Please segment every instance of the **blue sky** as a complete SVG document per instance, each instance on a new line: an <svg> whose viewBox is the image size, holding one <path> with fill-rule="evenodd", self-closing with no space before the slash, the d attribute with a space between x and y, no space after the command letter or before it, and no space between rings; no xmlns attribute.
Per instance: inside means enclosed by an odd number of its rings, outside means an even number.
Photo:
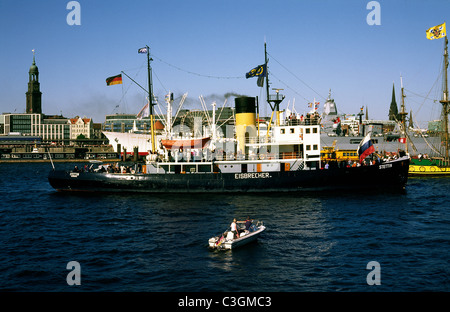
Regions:
<svg viewBox="0 0 450 312"><path fill-rule="evenodd" d="M425 29L445 22L450 13L450 0L380 0L381 25L367 25L366 18L369 13L366 0L264 1L243 0L209 1L198 0L182 1L171 0L153 1L79 0L81 25L68 26L66 18L71 11L66 9L67 0L0 0L0 62L2 71L0 87L0 112L24 112L29 68L32 62L32 49L36 49L36 61L40 72L43 112L47 114L62 114L67 117L82 116L92 117L95 122L104 122L104 115L118 112L137 113L145 103L145 93L124 76L122 85L106 86L105 79L124 71L143 86L147 86L146 56L137 53L138 48L149 45L154 56L153 67L154 93L163 101L165 93L170 89L178 99L186 91L189 96L185 108L201 108L198 96L203 95L208 105L215 101L222 106L225 94L230 92L252 96L263 96L263 90L256 85L256 79L245 79L245 72L264 62L264 40L268 46L271 88L284 88L285 100L281 105L282 109L295 101L295 107L298 112L308 111L307 103L315 98L322 106L330 88L340 113L357 113L362 106L367 107L370 118L387 119L393 82L396 88L397 101L400 105L400 74L406 90L406 108L412 111L415 119L423 124L439 116L440 104L423 98L440 99L440 83L434 84L442 69L443 39L430 41L425 38ZM241 78L209 78L204 76ZM271 112L267 107L260 112Z"/></svg>

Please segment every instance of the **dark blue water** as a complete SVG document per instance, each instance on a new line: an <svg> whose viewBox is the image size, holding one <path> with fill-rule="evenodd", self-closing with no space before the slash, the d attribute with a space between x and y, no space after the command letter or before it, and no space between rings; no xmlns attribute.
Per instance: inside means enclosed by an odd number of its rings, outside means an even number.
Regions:
<svg viewBox="0 0 450 312"><path fill-rule="evenodd" d="M47 182L46 176L51 167L47 164L0 164L0 291L168 291L267 291L282 292L307 291L450 291L450 178L409 179L406 194L326 194L322 193L263 195L180 195L160 196L138 195L62 194L54 191ZM208 250L207 242L210 237L225 230L234 217L244 219L247 215L264 221L268 229L257 242L234 251L216 252ZM71 270L65 269L69 261L77 261L81 268L81 285L68 286L66 279ZM380 285L368 286L366 278L371 271L365 268L370 260L380 263ZM74 167L69 164L55 164L59 167Z"/></svg>

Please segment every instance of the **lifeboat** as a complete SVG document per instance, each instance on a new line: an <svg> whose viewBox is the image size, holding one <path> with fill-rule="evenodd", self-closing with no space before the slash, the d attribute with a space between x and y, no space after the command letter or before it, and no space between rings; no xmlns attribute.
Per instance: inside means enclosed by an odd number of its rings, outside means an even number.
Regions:
<svg viewBox="0 0 450 312"><path fill-rule="evenodd" d="M161 143L166 149L179 148L191 149L198 148L205 148L209 142L210 141L210 137L203 137L205 138L184 139L174 139L176 140L163 139L162 138Z"/></svg>

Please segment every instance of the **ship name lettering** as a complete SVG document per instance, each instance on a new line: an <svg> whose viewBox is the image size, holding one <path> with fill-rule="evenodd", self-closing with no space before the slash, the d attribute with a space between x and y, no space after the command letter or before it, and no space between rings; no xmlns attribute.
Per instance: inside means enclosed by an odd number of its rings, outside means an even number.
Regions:
<svg viewBox="0 0 450 312"><path fill-rule="evenodd" d="M384 169L393 167L392 166L392 164L384 164L382 165L381 166L380 164L379 169Z"/></svg>
<svg viewBox="0 0 450 312"><path fill-rule="evenodd" d="M235 179L249 179L266 178L270 178L270 177L269 173L236 173L235 175Z"/></svg>

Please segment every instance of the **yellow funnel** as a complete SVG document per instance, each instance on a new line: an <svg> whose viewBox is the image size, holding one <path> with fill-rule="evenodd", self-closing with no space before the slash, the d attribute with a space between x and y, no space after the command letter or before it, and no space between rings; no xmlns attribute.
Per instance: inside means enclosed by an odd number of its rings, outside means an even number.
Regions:
<svg viewBox="0 0 450 312"><path fill-rule="evenodd" d="M236 134L238 142L238 147L241 152L247 154L245 150L245 144L250 142L256 138L257 129L256 128L256 112L255 97L239 97L235 99L236 126Z"/></svg>

